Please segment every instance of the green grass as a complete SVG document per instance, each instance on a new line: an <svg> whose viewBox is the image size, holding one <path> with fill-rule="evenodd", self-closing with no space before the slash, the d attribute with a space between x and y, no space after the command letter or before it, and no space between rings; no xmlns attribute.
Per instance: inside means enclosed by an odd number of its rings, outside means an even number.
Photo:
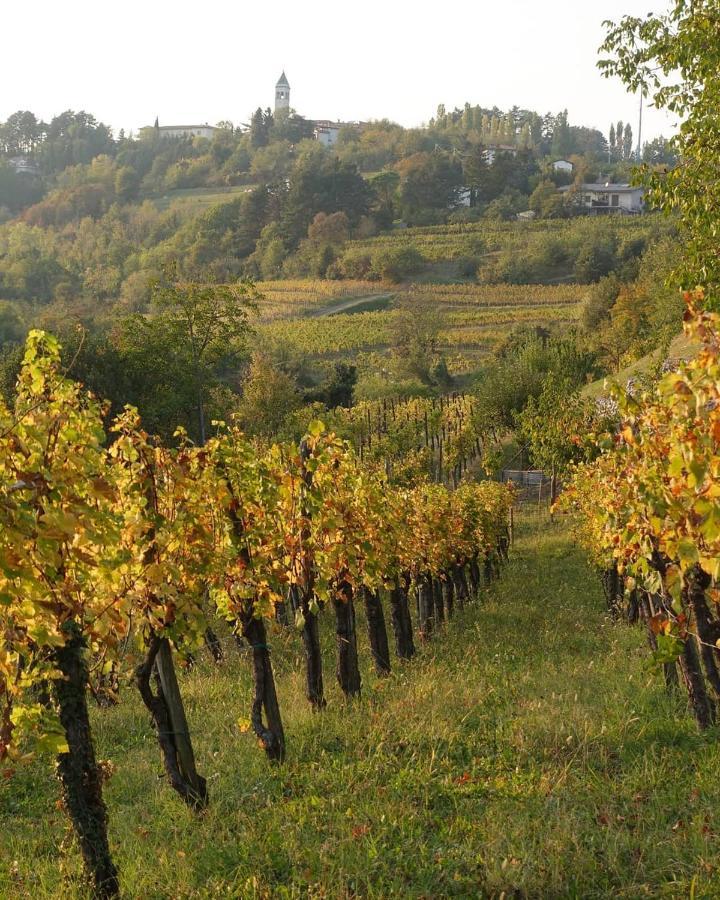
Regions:
<svg viewBox="0 0 720 900"><path fill-rule="evenodd" d="M181 678L201 771L209 778L211 808L196 819L162 781L158 753L148 721L132 691L126 690L120 708L93 713L99 754L118 764L106 791L113 847L128 898L286 897L339 898L437 897L620 898L719 897L720 761L717 731L699 737L683 706L665 695L659 676L647 669L644 634L606 618L596 579L561 528L525 515L504 577L463 613L415 660L380 682L369 672L362 620L363 699L346 707L332 676L332 635L325 631L329 708L312 715L303 698L299 640L293 633L273 634L272 641L288 741L288 761L283 767L270 767L250 737L232 724L247 713L249 694L247 660L231 648L221 668L205 662ZM39 761L0 785L0 896L6 898L80 897L73 875L78 869L49 767Z"/></svg>
<svg viewBox="0 0 720 900"><path fill-rule="evenodd" d="M165 211L171 208L183 214L194 214L202 212L213 206L231 201L241 194L251 192L255 185L240 185L227 187L193 188L170 190L151 200L159 211Z"/></svg>
<svg viewBox="0 0 720 900"><path fill-rule="evenodd" d="M656 350L627 366L615 374L595 381L583 388L582 394L592 399L608 394L607 386L614 383L624 387L630 379L650 375L666 359L689 361L699 351L699 343L682 333L674 338L667 350Z"/></svg>

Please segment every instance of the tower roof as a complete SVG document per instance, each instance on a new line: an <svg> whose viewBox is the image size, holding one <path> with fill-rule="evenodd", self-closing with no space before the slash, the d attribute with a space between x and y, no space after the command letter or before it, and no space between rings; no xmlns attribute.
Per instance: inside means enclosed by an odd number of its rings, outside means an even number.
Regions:
<svg viewBox="0 0 720 900"><path fill-rule="evenodd" d="M278 87L282 86L289 88L290 86L284 71L283 71L276 85Z"/></svg>

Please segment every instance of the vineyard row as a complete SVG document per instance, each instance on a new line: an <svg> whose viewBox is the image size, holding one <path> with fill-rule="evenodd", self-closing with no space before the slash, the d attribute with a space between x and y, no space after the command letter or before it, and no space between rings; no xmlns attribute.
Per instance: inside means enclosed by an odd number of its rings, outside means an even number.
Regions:
<svg viewBox="0 0 720 900"><path fill-rule="evenodd" d="M397 487L320 423L313 423L301 444L258 449L233 425L218 424L218 435L197 448L179 432L177 448L163 446L144 433L136 411L128 409L114 422L111 439L103 428L104 405L61 372L59 344L43 332L30 332L13 410L0 407L0 762L21 764L34 749L55 752L65 808L72 822L89 879L97 896L117 896L120 882L109 848L101 769L96 760L87 705L88 690L107 702L117 702L117 687L130 673L154 724L169 784L193 809L208 804L207 782L198 772L174 664L175 653L189 657L203 640L216 646L209 617L218 612L251 647L254 691L250 713L252 728L269 759L280 762L285 757L285 739L268 643L268 618L297 629L303 640L307 699L319 711L325 704L318 618L325 609L335 615L337 681L348 698L361 691L354 604L364 603L374 666L381 676L391 669L382 593L387 592L397 655L405 660L415 653L410 597L416 598L417 636L425 642L452 609L475 597L483 573L490 579L508 552L511 490L495 482L460 483L454 491L425 480ZM466 400L455 397L440 413L460 416Z"/></svg>

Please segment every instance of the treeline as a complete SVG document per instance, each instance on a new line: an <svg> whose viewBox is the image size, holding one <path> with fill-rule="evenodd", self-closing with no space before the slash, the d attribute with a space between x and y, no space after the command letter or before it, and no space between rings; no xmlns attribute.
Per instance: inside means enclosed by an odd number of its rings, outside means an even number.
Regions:
<svg viewBox="0 0 720 900"><path fill-rule="evenodd" d="M398 217L413 225L491 218L504 220L529 207L543 217L566 214L556 187L568 178L546 166L544 141L559 141L569 127L566 116L544 117L504 113L505 131L514 127L517 140L495 146L499 111L494 112L486 135L481 114L479 130L437 120L426 128L406 129L386 121L343 129L336 146L328 150L308 138L310 123L293 113L276 116L258 109L244 130L223 122L213 138L165 138L157 127L144 128L139 137L112 136L109 128L85 113L65 112L44 126L29 112L14 113L0 128L0 219L10 220L0 231L0 298L42 303L81 297L92 303L110 298L134 301L143 291L143 273L172 258L188 269L209 265L229 276L242 272L276 278L279 272L343 275L343 268L331 270L338 242L384 230ZM166 193L183 189L238 189L233 198L189 221L176 205L161 213ZM619 157L608 172L607 154L570 143L566 147L577 152L575 178L628 178L629 163ZM341 221L312 235L308 230L318 213ZM533 137L531 146L519 138L526 125ZM18 158L31 166L15 169ZM470 207L458 206L462 195Z"/></svg>

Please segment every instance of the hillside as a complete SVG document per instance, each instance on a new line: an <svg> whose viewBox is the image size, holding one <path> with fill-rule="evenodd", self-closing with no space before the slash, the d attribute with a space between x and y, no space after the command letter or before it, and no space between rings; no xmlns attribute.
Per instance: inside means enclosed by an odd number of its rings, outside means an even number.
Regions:
<svg viewBox="0 0 720 900"><path fill-rule="evenodd" d="M379 681L369 670L364 624L359 622L364 698L346 706L336 686L329 686L329 707L320 715L311 713L302 696L298 638L273 634L274 660L290 738L288 762L281 768L268 766L250 734L230 725L247 707L250 689L248 660L227 642L227 661L218 668L205 659L181 678L199 761L209 778L214 805L199 819L186 810L161 779L156 742L134 691L124 689L122 706L92 714L99 754L116 769L105 791L111 815L111 839L129 897L286 896L440 897L511 896L570 898L716 896L718 854L718 747L714 733L699 736L683 708L667 699L659 674L648 670L643 632L607 618L598 582L562 529L530 514L523 518L511 560L500 581L448 626L446 635L422 649L421 657ZM4 896L34 900L78 897L76 853L67 843L60 870L56 850L66 828L61 811L47 812L57 798L57 785L45 763L37 763L0 783L0 818L11 826L0 831L0 881ZM330 633L322 638L330 666Z"/></svg>
<svg viewBox="0 0 720 900"><path fill-rule="evenodd" d="M582 394L590 398L599 397L606 393L609 385L616 384L624 387L629 381L640 376L651 375L665 360L678 361L686 361L694 356L699 346L698 342L684 334L680 334L675 337L667 348L660 348L642 357L611 376L594 381L582 389Z"/></svg>

